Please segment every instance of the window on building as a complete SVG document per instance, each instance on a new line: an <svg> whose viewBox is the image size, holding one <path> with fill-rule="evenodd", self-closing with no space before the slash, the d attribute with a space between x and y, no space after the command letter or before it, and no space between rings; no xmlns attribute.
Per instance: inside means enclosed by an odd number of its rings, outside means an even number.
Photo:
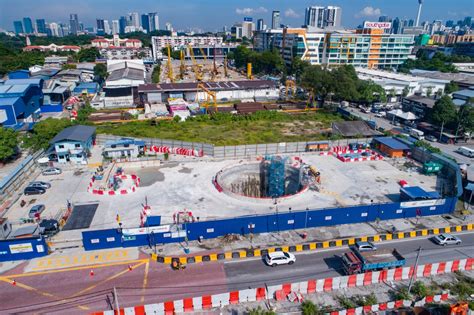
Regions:
<svg viewBox="0 0 474 315"><path fill-rule="evenodd" d="M59 150L60 149L64 149L64 145L58 145Z"/></svg>
<svg viewBox="0 0 474 315"><path fill-rule="evenodd" d="M75 148L80 148L81 146L81 144L75 144Z"/></svg>

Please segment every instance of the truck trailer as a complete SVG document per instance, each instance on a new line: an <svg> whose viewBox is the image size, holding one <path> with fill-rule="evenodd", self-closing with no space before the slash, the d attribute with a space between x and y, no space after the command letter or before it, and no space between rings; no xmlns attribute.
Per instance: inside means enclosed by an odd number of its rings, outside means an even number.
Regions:
<svg viewBox="0 0 474 315"><path fill-rule="evenodd" d="M371 271L394 268L404 266L406 262L405 258L395 249L381 249L374 251L366 251L362 252L356 249L352 251L342 254L342 263L345 273L349 275Z"/></svg>

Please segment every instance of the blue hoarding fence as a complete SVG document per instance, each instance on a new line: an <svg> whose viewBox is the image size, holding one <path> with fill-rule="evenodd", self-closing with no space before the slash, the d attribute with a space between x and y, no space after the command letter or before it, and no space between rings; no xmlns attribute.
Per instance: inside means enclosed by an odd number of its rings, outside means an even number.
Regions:
<svg viewBox="0 0 474 315"><path fill-rule="evenodd" d="M238 234L263 233L346 224L370 222L382 220L409 218L420 216L440 215L453 212L458 198L452 198L402 202L353 206L349 207L296 211L275 212L263 215L237 217L226 219L203 221L177 225L163 225L151 227L124 229L114 229L82 232L85 250L92 250L119 247L152 246L159 244L182 242L188 240L208 239L223 236L227 234Z"/></svg>
<svg viewBox="0 0 474 315"><path fill-rule="evenodd" d="M35 237L31 238L11 239L4 240L0 240L0 261L9 261L29 259L45 256L48 254L48 247L46 242L43 237Z"/></svg>

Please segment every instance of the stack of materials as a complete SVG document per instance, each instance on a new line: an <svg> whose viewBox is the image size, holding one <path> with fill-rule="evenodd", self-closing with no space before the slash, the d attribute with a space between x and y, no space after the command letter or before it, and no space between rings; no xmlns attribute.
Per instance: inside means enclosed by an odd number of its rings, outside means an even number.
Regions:
<svg viewBox="0 0 474 315"><path fill-rule="evenodd" d="M280 106L282 110L295 110L299 108L294 104L281 104Z"/></svg>
<svg viewBox="0 0 474 315"><path fill-rule="evenodd" d="M234 105L236 107L235 108L239 114L249 114L254 113L258 111L262 111L265 110L264 106L260 103L254 102L252 103L238 103Z"/></svg>
<svg viewBox="0 0 474 315"><path fill-rule="evenodd" d="M181 104L179 105L169 105L169 110L171 114L172 114L177 111L188 111L187 106L185 104Z"/></svg>
<svg viewBox="0 0 474 315"><path fill-rule="evenodd" d="M186 104L186 101L182 98L168 98L168 105L179 105Z"/></svg>
<svg viewBox="0 0 474 315"><path fill-rule="evenodd" d="M280 108L278 104L265 104L264 106L266 110L280 110Z"/></svg>
<svg viewBox="0 0 474 315"><path fill-rule="evenodd" d="M129 120L133 118L131 114L125 111L116 110L116 111L99 112L91 113L88 119L93 122L101 122L114 121L125 120Z"/></svg>
<svg viewBox="0 0 474 315"><path fill-rule="evenodd" d="M151 111L155 113L157 117L158 116L163 117L163 116L167 116L170 114L165 104L152 104L151 107Z"/></svg>

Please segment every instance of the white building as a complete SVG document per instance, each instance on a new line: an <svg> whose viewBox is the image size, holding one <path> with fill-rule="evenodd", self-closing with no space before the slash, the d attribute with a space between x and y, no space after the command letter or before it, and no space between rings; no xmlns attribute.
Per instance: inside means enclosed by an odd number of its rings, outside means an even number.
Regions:
<svg viewBox="0 0 474 315"><path fill-rule="evenodd" d="M133 107L136 94L136 88L140 85L144 84L145 80L145 68L143 60L107 60L107 71L109 74L105 83L104 92L105 93L104 104L105 108L120 107Z"/></svg>
<svg viewBox="0 0 474 315"><path fill-rule="evenodd" d="M108 20L104 20L104 33L108 35L111 34L111 28Z"/></svg>
<svg viewBox="0 0 474 315"><path fill-rule="evenodd" d="M450 80L433 79L398 73L380 70L357 67L356 70L359 79L366 80L371 80L383 87L387 94L390 94L394 91L397 96L402 96L405 88L408 88L408 92L407 96L411 96L415 94L425 96L434 96L439 91L444 92L445 86Z"/></svg>
<svg viewBox="0 0 474 315"><path fill-rule="evenodd" d="M58 24L53 22L49 24L49 27L51 31L52 36L57 37L59 36L59 26Z"/></svg>
<svg viewBox="0 0 474 315"><path fill-rule="evenodd" d="M162 55L162 49L167 47L168 45L172 48L178 47L178 48L190 46L222 46L223 42L223 38L214 36L198 36L194 37L190 36L152 36L151 40L152 44L153 56L155 56L155 59Z"/></svg>
<svg viewBox="0 0 474 315"><path fill-rule="evenodd" d="M102 57L108 60L114 60L135 59L151 59L152 57L151 53L151 49L147 48L123 47L110 47L108 48L100 48L99 51Z"/></svg>
<svg viewBox="0 0 474 315"><path fill-rule="evenodd" d="M131 26L138 28L140 27L140 16L138 12L134 12L129 14L131 22Z"/></svg>
<svg viewBox="0 0 474 315"><path fill-rule="evenodd" d="M136 39L122 39L118 36L120 35L115 34L112 39L100 37L96 38L93 40L91 42L92 47L101 48L112 48L117 47L136 48L140 48L142 47L142 43L140 40Z"/></svg>
<svg viewBox="0 0 474 315"><path fill-rule="evenodd" d="M112 20L112 34L115 35L119 34L119 29L120 31L119 25L119 21L117 20Z"/></svg>
<svg viewBox="0 0 474 315"><path fill-rule="evenodd" d="M153 13L148 13L150 26L150 31L155 31L160 29L159 21L159 17L157 12L151 12Z"/></svg>
<svg viewBox="0 0 474 315"><path fill-rule="evenodd" d="M319 28L332 27L341 27L342 12L341 8L336 6L329 6L325 7L319 6L312 6L307 8L306 7L305 16L305 26L310 26Z"/></svg>

